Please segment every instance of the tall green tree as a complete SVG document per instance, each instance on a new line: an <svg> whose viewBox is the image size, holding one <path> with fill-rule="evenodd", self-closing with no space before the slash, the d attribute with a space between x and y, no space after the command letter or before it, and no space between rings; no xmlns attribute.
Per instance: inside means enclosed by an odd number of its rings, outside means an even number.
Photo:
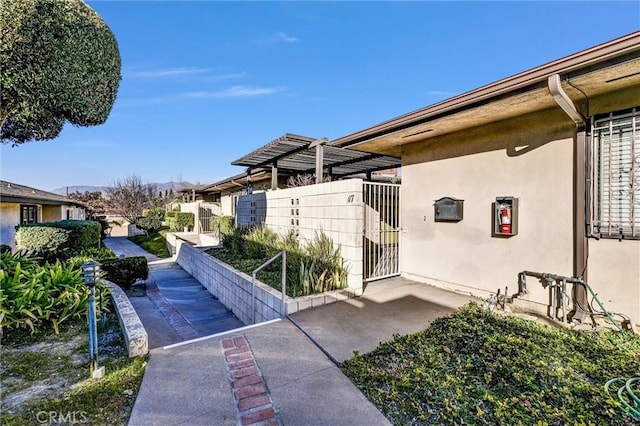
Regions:
<svg viewBox="0 0 640 426"><path fill-rule="evenodd" d="M0 12L0 142L16 145L35 140L53 139L59 134L66 122L79 126L91 126L104 123L109 115L115 100L121 77L121 61L117 42L112 32L98 14L81 0L1 0Z"/></svg>

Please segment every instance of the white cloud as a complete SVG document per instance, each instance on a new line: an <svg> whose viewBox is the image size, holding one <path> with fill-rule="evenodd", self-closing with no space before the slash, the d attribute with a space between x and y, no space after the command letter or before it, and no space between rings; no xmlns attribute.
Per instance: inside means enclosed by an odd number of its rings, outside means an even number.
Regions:
<svg viewBox="0 0 640 426"><path fill-rule="evenodd" d="M247 72L239 72L241 73L220 74L216 75L212 75L204 77L204 80L209 81L217 81L235 79L242 78L247 76Z"/></svg>
<svg viewBox="0 0 640 426"><path fill-rule="evenodd" d="M295 43L300 40L296 37L291 36L281 32L276 33L276 34L259 39L253 41L253 43L259 46L265 47L266 46L272 46L281 43Z"/></svg>
<svg viewBox="0 0 640 426"><path fill-rule="evenodd" d="M281 92L285 89L281 87L262 87L244 86L238 85L240 86L234 86L220 91L208 92L210 91L190 92L182 95L187 98L197 99L218 98L246 97L261 96Z"/></svg>
<svg viewBox="0 0 640 426"><path fill-rule="evenodd" d="M126 77L135 78L154 78L163 77L182 76L195 75L207 73L210 70L206 68L199 68L180 67L176 68L172 68L151 70L147 70L135 71L126 73Z"/></svg>
<svg viewBox="0 0 640 426"><path fill-rule="evenodd" d="M285 33L279 32L274 36L275 41L280 41L290 43L296 42L299 40L298 38L286 35Z"/></svg>
<svg viewBox="0 0 640 426"><path fill-rule="evenodd" d="M186 92L155 97L118 99L118 107L136 107L169 103L187 100L210 99L239 98L245 98L269 95L285 91L285 87L259 87L238 85L217 91L208 91Z"/></svg>

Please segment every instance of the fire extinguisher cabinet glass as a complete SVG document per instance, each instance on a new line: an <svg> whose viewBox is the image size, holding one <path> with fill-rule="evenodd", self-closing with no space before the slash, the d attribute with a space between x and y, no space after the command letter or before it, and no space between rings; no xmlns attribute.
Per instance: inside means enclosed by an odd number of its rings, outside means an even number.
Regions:
<svg viewBox="0 0 640 426"><path fill-rule="evenodd" d="M517 235L518 231L518 198L510 196L506 196L502 197L496 197L496 201L492 205L494 213L492 222L493 230L492 235L498 237L508 237Z"/></svg>

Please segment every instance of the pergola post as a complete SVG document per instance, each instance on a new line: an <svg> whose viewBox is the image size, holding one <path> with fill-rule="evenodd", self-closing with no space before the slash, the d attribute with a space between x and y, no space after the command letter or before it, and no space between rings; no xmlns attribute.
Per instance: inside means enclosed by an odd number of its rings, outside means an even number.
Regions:
<svg viewBox="0 0 640 426"><path fill-rule="evenodd" d="M278 173L277 162L273 162L271 168L271 189L274 190L278 189Z"/></svg>
<svg viewBox="0 0 640 426"><path fill-rule="evenodd" d="M322 138L316 140L309 145L309 148L315 148L315 158L316 162L315 166L316 184L322 183L323 179L324 159L324 145L328 142L328 138Z"/></svg>

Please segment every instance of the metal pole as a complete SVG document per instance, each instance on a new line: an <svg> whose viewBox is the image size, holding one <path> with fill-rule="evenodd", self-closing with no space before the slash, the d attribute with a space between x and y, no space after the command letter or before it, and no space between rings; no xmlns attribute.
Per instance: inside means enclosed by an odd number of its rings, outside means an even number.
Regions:
<svg viewBox="0 0 640 426"><path fill-rule="evenodd" d="M95 290L94 286L90 286L90 292L88 301L89 307L88 315L89 319L89 339L90 361L90 372L93 373L97 369L98 363L97 350L98 346L97 341L97 327L96 323L95 300Z"/></svg>
<svg viewBox="0 0 640 426"><path fill-rule="evenodd" d="M252 324L255 324L255 298L256 276L256 272L255 270L252 274L252 290L251 295L252 303L251 301L252 307L252 311L251 320Z"/></svg>
<svg viewBox="0 0 640 426"><path fill-rule="evenodd" d="M286 297L286 283L287 279L286 260L286 251L282 249L282 281L281 285L282 297L282 301L281 316L287 316Z"/></svg>

